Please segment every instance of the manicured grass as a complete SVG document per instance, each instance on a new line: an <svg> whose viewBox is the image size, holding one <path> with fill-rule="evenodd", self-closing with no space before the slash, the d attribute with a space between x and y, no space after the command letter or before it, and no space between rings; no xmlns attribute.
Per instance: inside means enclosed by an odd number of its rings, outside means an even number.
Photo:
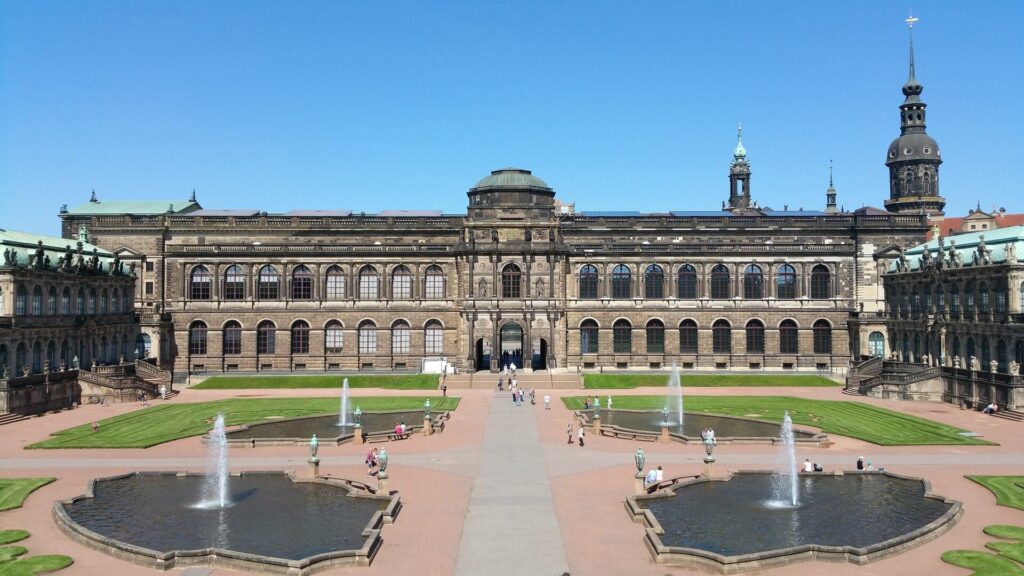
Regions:
<svg viewBox="0 0 1024 576"><path fill-rule="evenodd" d="M439 376L435 374L413 374L411 375L354 375L350 376L332 375L294 375L272 376L214 376L193 387L197 389L260 389L283 388L292 389L315 388L341 388L343 379L348 378L350 388L378 388L408 390L433 390L438 388Z"/></svg>
<svg viewBox="0 0 1024 576"><path fill-rule="evenodd" d="M984 476L977 475L965 477L990 490L996 496L996 500L998 505L1016 508L1020 510L1024 510L1024 476Z"/></svg>
<svg viewBox="0 0 1024 576"><path fill-rule="evenodd" d="M856 438L884 446L919 445L986 445L992 443L958 434L961 430L933 421L867 405L859 402L810 400L801 398L777 396L763 397L737 396L691 396L685 398L686 411L754 418L782 422L785 410L789 412L794 423L820 428L826 433ZM614 408L625 409L660 410L665 402L664 396L617 396L614 400ZM562 398L569 409L582 409L584 397Z"/></svg>
<svg viewBox="0 0 1024 576"><path fill-rule="evenodd" d="M0 478L0 511L8 510L21 507L25 499L34 491L56 480L52 478ZM7 542L0 542L2 544Z"/></svg>
<svg viewBox="0 0 1024 576"><path fill-rule="evenodd" d="M72 557L53 555L20 558L29 551L23 546L5 546L0 548L0 576L32 576L65 568L73 563ZM23 530L2 530L0 534L0 544L4 544L19 541L29 537L29 533Z"/></svg>
<svg viewBox="0 0 1024 576"><path fill-rule="evenodd" d="M837 387L843 385L830 379L815 375L730 375L726 374L694 375L682 374L680 378L683 387L779 387L787 386L802 387ZM584 374L584 388L593 389L629 389L627 388L666 386L669 378L669 374Z"/></svg>
<svg viewBox="0 0 1024 576"><path fill-rule="evenodd" d="M63 430L54 434L47 440L33 444L28 448L144 448L179 439L204 434L210 429L217 413L223 413L227 426L233 426L266 421L268 417L293 418L338 413L338 398L324 398L234 399L196 403L164 404L99 421L99 430L94 432L89 424ZM365 411L421 410L427 397L413 397L354 397L350 402ZM430 396L432 409L437 411L454 410L458 406L459 398Z"/></svg>
<svg viewBox="0 0 1024 576"><path fill-rule="evenodd" d="M942 554L941 559L950 564L968 569L973 570L973 576L1024 576L1024 569L1018 564L1004 557L979 551L967 550L952 550Z"/></svg>

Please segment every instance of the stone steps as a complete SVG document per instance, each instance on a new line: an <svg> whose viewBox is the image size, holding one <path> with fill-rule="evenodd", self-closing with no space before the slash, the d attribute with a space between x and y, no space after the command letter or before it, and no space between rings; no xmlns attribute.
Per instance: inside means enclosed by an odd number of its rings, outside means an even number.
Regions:
<svg viewBox="0 0 1024 576"><path fill-rule="evenodd" d="M8 424L17 422L29 419L31 417L23 415L14 413L2 413L0 416L0 425Z"/></svg>

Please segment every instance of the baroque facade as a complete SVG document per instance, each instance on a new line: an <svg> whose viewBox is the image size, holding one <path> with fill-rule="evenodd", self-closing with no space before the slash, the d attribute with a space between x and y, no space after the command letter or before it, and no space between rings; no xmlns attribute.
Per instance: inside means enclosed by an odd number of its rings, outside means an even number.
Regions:
<svg viewBox="0 0 1024 576"><path fill-rule="evenodd" d="M728 196L720 212L577 212L559 204L551 187L526 169L494 170L469 190L466 213L389 211L373 214L318 210L271 214L255 210L205 210L193 198L180 202L104 202L97 200L60 212L64 236L73 237L85 225L99 244L138 266L137 302L142 319L143 344L166 367L179 371L416 370L424 357L445 356L462 370L494 370L508 361L538 369L649 369L676 363L684 368L759 370L845 370L853 359L889 349L880 264L924 240L930 215L940 215L944 201L938 194L938 145L925 131L923 101L912 63L901 114L901 136L889 147L890 191L887 209L838 210L834 186L828 186L825 211L781 211L759 206L751 194L751 166L740 136L730 167Z"/></svg>

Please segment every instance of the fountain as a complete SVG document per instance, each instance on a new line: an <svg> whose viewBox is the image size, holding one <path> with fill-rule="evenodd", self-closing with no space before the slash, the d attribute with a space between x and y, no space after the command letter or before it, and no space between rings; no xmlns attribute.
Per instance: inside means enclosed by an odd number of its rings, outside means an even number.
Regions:
<svg viewBox="0 0 1024 576"><path fill-rule="evenodd" d="M675 423L681 428L684 426L684 405L679 368L674 362L673 364L670 377L667 384L668 391L666 395L664 414L668 414L674 410L676 413L676 418L670 419L666 416L665 421Z"/></svg>
<svg viewBox="0 0 1024 576"><path fill-rule="evenodd" d="M775 471L772 476L772 498L767 504L771 507L797 507L799 503L799 480L795 449L792 421L787 410L784 414L783 423L779 433L779 448Z"/></svg>
<svg viewBox="0 0 1024 576"><path fill-rule="evenodd" d="M348 379L344 377L340 400L340 411L337 425L340 427L347 427L351 425L349 415L349 390Z"/></svg>
<svg viewBox="0 0 1024 576"><path fill-rule="evenodd" d="M228 449L225 428L225 420L222 413L218 413L208 439L208 450L207 473L202 484L201 499L197 507L207 509L221 509L230 505L228 486L229 470L227 460Z"/></svg>

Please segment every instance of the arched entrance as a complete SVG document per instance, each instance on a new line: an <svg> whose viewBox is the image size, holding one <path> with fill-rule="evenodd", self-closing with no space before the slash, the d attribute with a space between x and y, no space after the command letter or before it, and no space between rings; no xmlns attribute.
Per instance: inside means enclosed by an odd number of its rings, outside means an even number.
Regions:
<svg viewBox="0 0 1024 576"><path fill-rule="evenodd" d="M547 363L548 347L546 339L540 337L539 344L533 355L532 362L532 366L533 370L547 370Z"/></svg>
<svg viewBox="0 0 1024 576"><path fill-rule="evenodd" d="M488 370L490 367L491 353L490 347L486 341L482 338L476 340L475 357L476 361L475 368L477 371L484 370Z"/></svg>
<svg viewBox="0 0 1024 576"><path fill-rule="evenodd" d="M510 364L514 364L518 367L523 367L523 329L518 324L512 323L507 323L500 328L500 355L499 359L500 363L499 368Z"/></svg>

